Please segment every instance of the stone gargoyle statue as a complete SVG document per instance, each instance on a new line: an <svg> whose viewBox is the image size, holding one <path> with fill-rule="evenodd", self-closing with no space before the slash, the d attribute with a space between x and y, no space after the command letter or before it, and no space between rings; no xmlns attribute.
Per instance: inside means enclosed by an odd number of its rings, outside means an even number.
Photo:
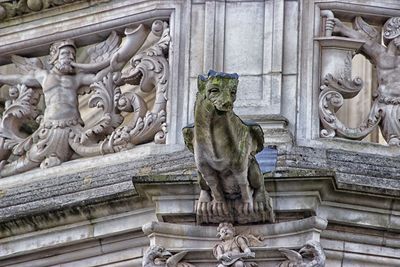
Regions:
<svg viewBox="0 0 400 267"><path fill-rule="evenodd" d="M288 260L280 264L279 267L324 267L326 258L324 251L321 245L318 241L313 240L309 240L304 247L300 248L299 252L293 250L285 249L279 249L280 252L285 255Z"/></svg>
<svg viewBox="0 0 400 267"><path fill-rule="evenodd" d="M72 39L56 42L51 45L47 63L39 58L25 58L13 55L11 59L19 69L20 73L0 74L0 84L10 85L9 92L10 98L6 103L0 123L0 176L3 177L27 171L37 167L47 168L58 165L73 158L86 157L121 151L142 143L151 142L161 143L165 140L166 126L166 91L168 84L168 50L170 38L168 23L158 20L153 22L151 29L141 23L136 29L125 28L125 41L114 30L105 41L90 46L86 49L87 59L77 64L76 59L77 47ZM37 107L41 94L44 99L45 107L42 111ZM32 124L36 119L38 126L29 128L30 132L25 130L24 125ZM86 102L77 99L82 95L86 95Z"/></svg>
<svg viewBox="0 0 400 267"><path fill-rule="evenodd" d="M178 253L174 255L163 247L157 245L153 245L148 248L143 257L142 266L145 267L195 267L192 264L185 262L180 261L187 255L187 251L183 251Z"/></svg>
<svg viewBox="0 0 400 267"><path fill-rule="evenodd" d="M244 223L274 221L274 215L271 201L265 189L263 175L254 155L263 150L264 137L261 127L255 123L244 123L233 111L233 104L236 98L238 83L238 75L219 72L210 70L207 77L200 75L198 79L198 91L195 106L194 124L188 126L183 129L184 141L189 150L194 153L196 165L198 170L199 183L201 190L196 210L198 223L209 223L232 222Z"/></svg>

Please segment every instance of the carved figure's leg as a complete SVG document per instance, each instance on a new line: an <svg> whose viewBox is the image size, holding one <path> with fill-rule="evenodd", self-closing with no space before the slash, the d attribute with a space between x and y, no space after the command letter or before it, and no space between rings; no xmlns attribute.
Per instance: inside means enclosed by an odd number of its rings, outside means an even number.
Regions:
<svg viewBox="0 0 400 267"><path fill-rule="evenodd" d="M27 157L23 156L21 157L15 161L14 161L9 164L5 164L5 161L2 161L0 165L0 169L1 169L0 173L0 177L4 177L13 175L27 171L28 171L37 167L40 165L40 162L36 162L31 160Z"/></svg>
<svg viewBox="0 0 400 267"><path fill-rule="evenodd" d="M245 266L243 261L240 260L236 261L233 265L233 267L244 267Z"/></svg>
<svg viewBox="0 0 400 267"><path fill-rule="evenodd" d="M11 154L11 149L7 149L5 146L5 139L2 137L0 137L0 161L8 159Z"/></svg>
<svg viewBox="0 0 400 267"><path fill-rule="evenodd" d="M51 154L44 160L42 162L40 165L40 166L42 169L60 165L62 162L55 154Z"/></svg>

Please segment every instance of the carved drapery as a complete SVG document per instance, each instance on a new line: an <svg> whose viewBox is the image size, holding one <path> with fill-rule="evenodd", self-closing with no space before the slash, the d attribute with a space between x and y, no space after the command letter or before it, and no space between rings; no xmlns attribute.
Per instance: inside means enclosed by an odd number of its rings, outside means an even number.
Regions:
<svg viewBox="0 0 400 267"><path fill-rule="evenodd" d="M12 60L26 75L0 75L0 81L11 85L9 91L10 99L6 103L0 126L0 144L1 176L6 176L26 171L39 166L44 168L54 166L70 159L73 154L84 157L116 152L131 148L136 145L149 142L164 143L167 129L166 124L166 107L169 70L168 53L170 39L168 23L156 20L150 29L143 25L135 29L126 28L125 33L126 39L121 43L121 37L114 32L103 42L92 46L87 50L89 55L88 62L77 63L73 61L74 53L70 56L70 64L76 70L72 73L62 73L55 67L49 70L39 58L24 58L13 55ZM78 95L89 95L86 110L96 113L98 120L87 125L79 114L87 111L78 109ZM55 58L60 61L63 47L75 47L72 41L66 40L52 45L49 62ZM41 126L30 136L24 132L21 127L35 119ZM44 95L46 106L43 117L37 107L41 94ZM93 81L85 86L86 80ZM40 75L45 75L46 80L42 79ZM15 81L27 81L21 83Z"/></svg>

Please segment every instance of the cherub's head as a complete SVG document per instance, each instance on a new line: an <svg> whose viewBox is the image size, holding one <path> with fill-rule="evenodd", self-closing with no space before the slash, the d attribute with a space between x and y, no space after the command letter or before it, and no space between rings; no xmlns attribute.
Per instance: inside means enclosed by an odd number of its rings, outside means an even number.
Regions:
<svg viewBox="0 0 400 267"><path fill-rule="evenodd" d="M210 70L207 76L199 75L198 80L199 94L211 101L217 111L221 112L225 112L233 110L233 104L236 99L236 95L238 83L238 76L236 73L230 74L221 72L217 72Z"/></svg>
<svg viewBox="0 0 400 267"><path fill-rule="evenodd" d="M217 237L224 241L229 240L234 238L235 234L235 230L232 224L230 223L220 223L217 229L218 232Z"/></svg>
<svg viewBox="0 0 400 267"><path fill-rule="evenodd" d="M385 45L388 46L391 42L398 49L396 50L400 50L400 17L393 17L389 19L388 19L384 25L383 28L383 37Z"/></svg>
<svg viewBox="0 0 400 267"><path fill-rule="evenodd" d="M50 53L49 64L54 65L55 68L60 72L64 74L71 74L75 72L75 68L70 64L75 61L76 49L76 47L73 41L73 40L68 39L66 40L54 43L50 48Z"/></svg>

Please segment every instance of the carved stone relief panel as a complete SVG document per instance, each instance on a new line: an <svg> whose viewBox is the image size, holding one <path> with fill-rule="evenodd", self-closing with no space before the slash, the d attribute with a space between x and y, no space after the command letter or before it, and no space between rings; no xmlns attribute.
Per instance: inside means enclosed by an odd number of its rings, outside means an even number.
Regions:
<svg viewBox="0 0 400 267"><path fill-rule="evenodd" d="M382 104L383 99L378 96L394 95L386 90L382 93L383 86L389 87L381 80L383 68L377 60L376 51L382 51L387 55L391 50L393 46L390 41L383 42L383 36L388 24L389 19L398 15L394 11L399 4L392 1L372 1L367 3L361 0L339 1L308 1L302 13L301 62L299 86L299 108L296 137L299 144L311 146L336 147L340 144L344 150L366 150L365 141L361 147L358 140L391 144L397 144L395 118L395 106L387 113L387 104ZM379 153L397 154L397 150L383 146L368 143L367 147ZM360 59L364 61L369 61L371 66L360 72L362 78L356 78L355 68L365 68L369 63L354 63ZM342 113L344 109L350 110L361 115L348 114L351 124ZM385 141L381 142L378 135L381 131ZM392 80L389 84L391 88L395 87L396 82ZM354 106L346 108L347 103ZM356 105L364 105L360 109Z"/></svg>
<svg viewBox="0 0 400 267"><path fill-rule="evenodd" d="M331 13L326 22L326 29L348 38L336 37L330 37L317 38L321 45L322 50L321 71L321 78L322 82L319 106L320 119L323 126L321 133L321 137L332 137L336 136L359 140L363 138L379 126L387 143L391 145L400 145L400 131L397 121L398 92L396 92L398 76L396 70L398 64L394 63L398 57L396 52L398 48L396 43L399 36L396 32L400 30L400 23L397 17L389 18L383 26L383 36L384 44L381 44L380 32L366 22L360 16L354 17L354 27L350 28ZM351 59L356 52L362 53L367 56L376 68L378 78L377 87L374 93L374 101L369 114L365 121L361 123L359 127L353 128L348 127L341 122L336 115L336 111L341 107L345 98L352 98L359 93L362 88L362 81L358 77L351 81Z"/></svg>
<svg viewBox="0 0 400 267"><path fill-rule="evenodd" d="M15 55L11 56L12 61L20 69L19 73L0 75L0 83L9 85L9 99L5 104L5 110L1 119L0 132L1 146L0 151L1 167L0 176L7 176L26 171L39 166L43 168L55 166L72 158L99 155L121 151L146 142L164 143L166 135L166 111L169 70L168 56L170 39L169 26L166 21L156 20L149 27L141 23L137 28L125 28L123 42L121 35L114 31L110 33L107 39L99 43L86 47L87 56L83 62L76 62L77 47L71 38L53 43L50 47L50 52L45 61L39 58L27 58ZM31 135L21 131L21 126L35 119L39 126ZM97 121L84 122L85 112L90 112L95 109ZM42 94L46 107L41 111L37 106ZM88 95L85 101L78 102L79 95Z"/></svg>
<svg viewBox="0 0 400 267"><path fill-rule="evenodd" d="M80 0L8 0L0 2L0 21L4 20L25 14L30 13L36 12L53 7L55 7L79 1Z"/></svg>

